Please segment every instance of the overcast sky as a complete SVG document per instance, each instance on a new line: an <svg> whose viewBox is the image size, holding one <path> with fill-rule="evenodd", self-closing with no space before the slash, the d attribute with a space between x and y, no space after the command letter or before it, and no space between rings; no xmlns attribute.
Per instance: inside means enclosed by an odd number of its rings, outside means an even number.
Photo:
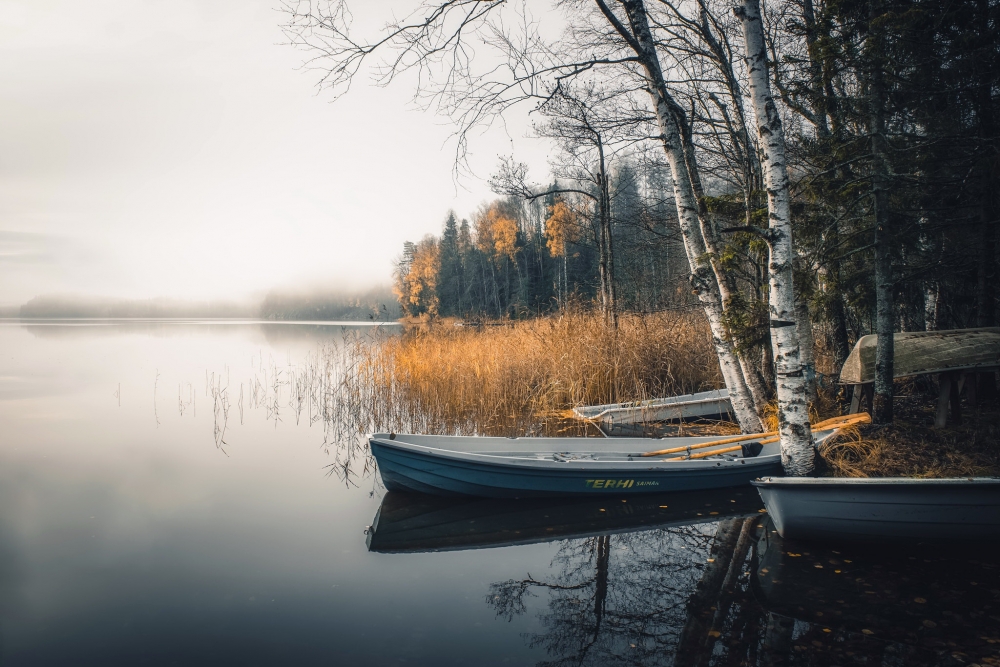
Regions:
<svg viewBox="0 0 1000 667"><path fill-rule="evenodd" d="M319 285L361 287L389 280L392 259L404 243L438 231L449 207L465 217L491 195L485 182L501 154L515 153L545 170L544 147L524 137L527 120L522 116L474 141L471 165L480 178L452 179L452 128L443 117L413 109L407 83L380 90L363 79L339 102L315 90L316 74L297 70L304 54L284 46L276 0L0 0L0 305L14 305L42 293L81 293L122 297L237 298L256 295L272 287ZM369 1L354 3L362 20L403 12L414 3Z"/></svg>

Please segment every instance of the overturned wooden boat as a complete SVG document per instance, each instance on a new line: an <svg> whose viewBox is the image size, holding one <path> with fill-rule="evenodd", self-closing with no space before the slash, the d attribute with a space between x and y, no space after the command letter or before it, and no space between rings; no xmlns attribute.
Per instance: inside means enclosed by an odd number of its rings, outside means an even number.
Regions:
<svg viewBox="0 0 1000 667"><path fill-rule="evenodd" d="M573 416L582 420L601 422L609 426L671 421L701 418L726 416L731 414L732 409L727 389L714 390L686 395L632 402L578 407L573 409Z"/></svg>
<svg viewBox="0 0 1000 667"><path fill-rule="evenodd" d="M466 495L492 497L527 497L553 495L621 494L626 495L710 489L745 485L755 478L781 473L780 446L775 437L741 436L720 440L712 437L640 438L513 438L417 435L379 433L368 438L385 487L391 491L414 491L442 495ZM813 434L818 443L836 432L833 426ZM658 452L649 452L651 444L658 446ZM679 454L665 459L660 455Z"/></svg>
<svg viewBox="0 0 1000 667"><path fill-rule="evenodd" d="M1000 478L962 478L940 479L909 478L783 478L768 477L753 482L782 538L828 540L861 540L874 541L892 539L940 540L948 539L991 540L1000 539Z"/></svg>
<svg viewBox="0 0 1000 667"><path fill-rule="evenodd" d="M894 378L900 378L926 374L963 371L983 371L1000 369L1000 328L967 329L897 333L893 335L894 358L893 364ZM840 382L844 384L865 384L874 382L877 335L866 335L859 340L843 365L840 375Z"/></svg>
<svg viewBox="0 0 1000 667"><path fill-rule="evenodd" d="M633 497L624 502L616 497L568 497L527 499L520 501L388 492L366 534L369 551L385 553L444 551L500 547L641 531L716 521L729 517L755 516L763 510L759 495L749 487L733 489L672 494L652 494Z"/></svg>
<svg viewBox="0 0 1000 667"><path fill-rule="evenodd" d="M937 331L897 333L893 335L894 359L893 365L894 379L931 374L938 374L940 388L935 425L943 428L947 423L950 403L952 421L958 423L961 418L959 395L966 375L1000 370L1000 328L979 328ZM867 335L859 340L843 365L839 382L853 386L850 412L854 413L873 404L877 335ZM971 393L968 399L975 404L974 390L977 384L973 382L965 383Z"/></svg>

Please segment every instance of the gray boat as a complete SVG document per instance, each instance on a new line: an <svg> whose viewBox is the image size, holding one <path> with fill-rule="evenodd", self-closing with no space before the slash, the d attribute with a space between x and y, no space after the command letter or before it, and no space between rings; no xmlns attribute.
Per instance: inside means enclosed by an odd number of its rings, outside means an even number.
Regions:
<svg viewBox="0 0 1000 667"><path fill-rule="evenodd" d="M686 395L632 402L578 407L573 409L573 416L580 420L595 421L610 426L724 416L731 414L732 410L727 388Z"/></svg>
<svg viewBox="0 0 1000 667"><path fill-rule="evenodd" d="M761 437L743 436L743 442L702 451L698 446L720 441L714 437L636 438L517 438L384 434L371 434L368 442L387 490L421 492L442 495L467 495L489 497L527 497L553 495L636 494L712 489L744 485L756 478L781 473L780 447L778 442L755 443ZM651 449L667 449L672 456L643 456ZM834 432L834 427L813 434L818 443ZM678 450L695 449L690 458Z"/></svg>
<svg viewBox="0 0 1000 667"><path fill-rule="evenodd" d="M768 477L753 482L782 538L825 540L861 540L926 539L1000 540L1000 478L917 479L913 478L790 478Z"/></svg>

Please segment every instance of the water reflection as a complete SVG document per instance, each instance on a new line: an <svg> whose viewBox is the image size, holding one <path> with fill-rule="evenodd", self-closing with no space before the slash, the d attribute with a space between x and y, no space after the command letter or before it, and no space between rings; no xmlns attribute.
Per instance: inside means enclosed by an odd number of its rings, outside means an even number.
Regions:
<svg viewBox="0 0 1000 667"><path fill-rule="evenodd" d="M88 335L39 335L19 327L0 326L0 660L0 665L208 664L659 665L999 665L1000 577L990 552L835 548L783 542L770 528L751 489L621 499L503 501L383 495L362 441L345 429L370 396L340 391L345 335L333 326L326 341L313 331L268 342L259 326L134 326L129 336L112 326L90 327Z"/></svg>
<svg viewBox="0 0 1000 667"><path fill-rule="evenodd" d="M769 519L757 527L752 579L754 594L768 613L773 647L787 660L798 652L822 654L833 660L858 663L868 660L878 664L964 664L981 660L993 665L1000 652L1000 571L994 545L957 545L951 548L929 543L894 548L862 545L827 546L781 540Z"/></svg>
<svg viewBox="0 0 1000 667"><path fill-rule="evenodd" d="M698 524L718 518L757 515L763 507L758 494L749 489L738 488L729 490L678 494L654 494L624 498L611 497L541 498L513 502L501 499L455 498L393 492L386 494L368 532L368 546L371 551L389 553L453 550L516 545L644 530Z"/></svg>
<svg viewBox="0 0 1000 667"><path fill-rule="evenodd" d="M573 665L936 665L991 664L1000 649L1000 577L995 556L987 551L916 547L916 552L906 554L862 545L840 548L782 541L754 495L738 490L623 499L534 500L526 501L451 499L392 493L386 495L367 535L371 552L408 553L478 549L551 541L559 544L546 572L492 582L485 592L485 602L501 622L533 616L538 630L523 634L526 645L547 654L538 666Z"/></svg>

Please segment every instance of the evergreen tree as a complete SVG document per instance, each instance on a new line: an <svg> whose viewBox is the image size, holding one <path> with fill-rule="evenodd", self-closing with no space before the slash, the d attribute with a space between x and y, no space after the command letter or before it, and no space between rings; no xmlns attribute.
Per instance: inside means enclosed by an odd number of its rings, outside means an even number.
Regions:
<svg viewBox="0 0 1000 667"><path fill-rule="evenodd" d="M440 314L444 316L456 316L462 314L462 275L463 271L459 240L459 230L453 210L448 212L440 240L439 261L439 271L437 281Z"/></svg>

